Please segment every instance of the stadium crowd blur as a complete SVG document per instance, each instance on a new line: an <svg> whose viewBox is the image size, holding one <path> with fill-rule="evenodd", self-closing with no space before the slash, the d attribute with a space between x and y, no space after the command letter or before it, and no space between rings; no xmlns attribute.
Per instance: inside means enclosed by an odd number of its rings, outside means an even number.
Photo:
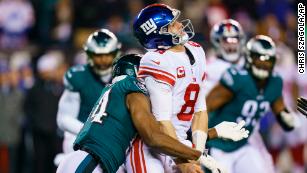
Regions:
<svg viewBox="0 0 307 173"><path fill-rule="evenodd" d="M209 37L209 31L215 23L227 18L232 18L240 22L248 38L256 34L263 34L271 36L277 44L279 60L276 70L284 77L284 92L287 104L294 109L295 103L294 99L299 95L307 96L307 75L299 76L296 71L297 31L297 19L296 14L297 2L290 0L171 0L164 1L152 0L135 0L131 1L125 0L0 0L0 137L0 173L55 173L55 167L53 161L55 155L61 151L62 132L57 128L56 121L57 104L62 91L63 91L62 78L65 71L70 65L86 63L86 58L82 50L82 45L89 34L99 28L107 28L114 32L123 44L123 52L143 52L131 32L131 24L138 11L146 5L157 2L168 4L182 11L182 17L191 19L196 33L194 41L201 43L206 51L209 62L213 52ZM284 134L274 122L273 116L269 115L262 120L261 131L277 165L277 172L298 172L306 170L306 153L304 158L304 145L307 149L307 129L301 131L306 133Z"/></svg>

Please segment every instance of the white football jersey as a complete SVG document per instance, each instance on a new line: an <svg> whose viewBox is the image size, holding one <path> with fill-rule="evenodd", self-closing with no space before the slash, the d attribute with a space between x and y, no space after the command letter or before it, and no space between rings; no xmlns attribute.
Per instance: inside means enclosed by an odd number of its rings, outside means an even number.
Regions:
<svg viewBox="0 0 307 173"><path fill-rule="evenodd" d="M206 69L207 75L206 82L206 86L205 95L208 95L211 90L212 90L214 86L218 84L220 79L221 79L222 74L232 65L233 65L232 63L228 62L216 57L212 57L207 60ZM238 68L243 68L245 62L244 57L241 57L239 61L236 65Z"/></svg>
<svg viewBox="0 0 307 173"><path fill-rule="evenodd" d="M185 140L187 136L186 133L191 126L191 122L194 112L206 110L204 90L205 89L204 82L206 77L205 66L205 53L201 46L194 42L189 42L184 45L191 53L195 59L195 63L191 65L188 55L183 52L175 52L167 50L165 51L147 52L142 58L139 71L139 77L146 79L147 78L154 78L154 80L167 85L171 88L171 104L165 104L162 102L157 102L153 97L163 97L163 92L149 92L151 100L152 108L153 113L158 121L165 120L171 120L176 130L177 137L181 141ZM167 105L171 105L170 115L166 115L167 113L160 112L159 109L163 108ZM155 93L155 96L151 95Z"/></svg>

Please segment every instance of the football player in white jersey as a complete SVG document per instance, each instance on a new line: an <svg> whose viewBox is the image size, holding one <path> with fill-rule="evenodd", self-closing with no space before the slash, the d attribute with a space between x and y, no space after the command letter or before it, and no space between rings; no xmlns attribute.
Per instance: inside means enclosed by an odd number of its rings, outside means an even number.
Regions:
<svg viewBox="0 0 307 173"><path fill-rule="evenodd" d="M155 117L160 123L161 127L167 134L189 146L193 146L202 152L205 150L205 143L208 136L208 116L206 110L206 105L204 97L205 91L204 81L206 76L205 52L199 44L189 41L194 35L193 27L190 20L177 21L181 11L172 8L163 4L155 4L145 7L138 15L133 26L134 34L143 47L149 50L142 58L140 66L139 77L143 78L149 93L152 106L152 111ZM156 173L163 172L172 172L173 159L155 152L141 143L135 143L126 161L126 167L128 172L152 172ZM245 123L238 124L226 122L220 124L215 127L218 137L239 140L248 136L246 131L240 127ZM201 163L213 172L226 172L211 156L207 155ZM187 140L187 131L192 127L192 138L193 144Z"/></svg>
<svg viewBox="0 0 307 173"><path fill-rule="evenodd" d="M232 19L225 19L220 22L216 23L212 28L210 34L210 40L214 47L215 52L216 56L209 57L207 61L207 71L206 86L207 90L206 91L206 96L210 91L219 81L222 75L226 70L228 68L232 65L236 65L238 68L242 68L244 65L244 58L242 58L243 54L246 37L244 32L240 24L236 21Z"/></svg>

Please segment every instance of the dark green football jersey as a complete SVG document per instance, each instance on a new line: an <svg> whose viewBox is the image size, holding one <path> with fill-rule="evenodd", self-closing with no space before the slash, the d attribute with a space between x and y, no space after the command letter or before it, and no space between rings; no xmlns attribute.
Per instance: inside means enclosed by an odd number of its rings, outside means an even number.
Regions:
<svg viewBox="0 0 307 173"><path fill-rule="evenodd" d="M106 84L102 82L99 78L99 76L94 73L91 69L89 65L76 65L78 66L71 67L66 73L64 77L64 82L66 89L67 89L74 92L78 92L80 95L80 100L81 100L79 112L78 116L78 120L79 120L84 123L86 120L91 111L99 97L103 88L104 88Z"/></svg>
<svg viewBox="0 0 307 173"><path fill-rule="evenodd" d="M95 106L84 126L78 135L74 145L74 150L82 148L87 151L88 150L98 156L101 162L108 173L116 172L120 165L124 163L128 147L129 148L131 140L135 137L137 132L134 126L129 112L126 105L126 95L132 92L140 92L146 94L146 87L135 78L131 77L128 77L107 87L102 92L101 96Z"/></svg>
<svg viewBox="0 0 307 173"><path fill-rule="evenodd" d="M241 120L245 120L246 124L245 128L250 131L250 135L252 133L254 128L258 122L261 117L270 110L272 103L282 96L282 79L278 75L274 74L271 75L268 80L265 88L260 90L257 88L255 79L251 75L247 70L230 67L222 76L219 83L232 91L234 95L233 99L222 107L209 115L209 127L213 127L223 121L239 122ZM208 142L208 146L211 147L218 148L224 151L229 152L236 150L246 144L248 139L244 139L240 141L236 142L228 141L221 139L216 139Z"/></svg>

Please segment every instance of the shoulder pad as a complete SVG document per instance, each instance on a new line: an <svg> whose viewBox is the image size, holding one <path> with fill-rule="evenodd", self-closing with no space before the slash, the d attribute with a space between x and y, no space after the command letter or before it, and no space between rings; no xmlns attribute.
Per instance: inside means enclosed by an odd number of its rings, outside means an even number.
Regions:
<svg viewBox="0 0 307 173"><path fill-rule="evenodd" d="M63 81L66 88L70 90L79 90L76 88L80 88L78 86L83 82L79 80L81 79L83 75L80 75L86 71L86 66L84 65L76 65L78 66L74 66L68 69L64 76L64 77Z"/></svg>
<svg viewBox="0 0 307 173"><path fill-rule="evenodd" d="M144 81L137 78L138 79L134 80L134 82L136 85L142 92L147 94L148 92L148 91L144 82Z"/></svg>

